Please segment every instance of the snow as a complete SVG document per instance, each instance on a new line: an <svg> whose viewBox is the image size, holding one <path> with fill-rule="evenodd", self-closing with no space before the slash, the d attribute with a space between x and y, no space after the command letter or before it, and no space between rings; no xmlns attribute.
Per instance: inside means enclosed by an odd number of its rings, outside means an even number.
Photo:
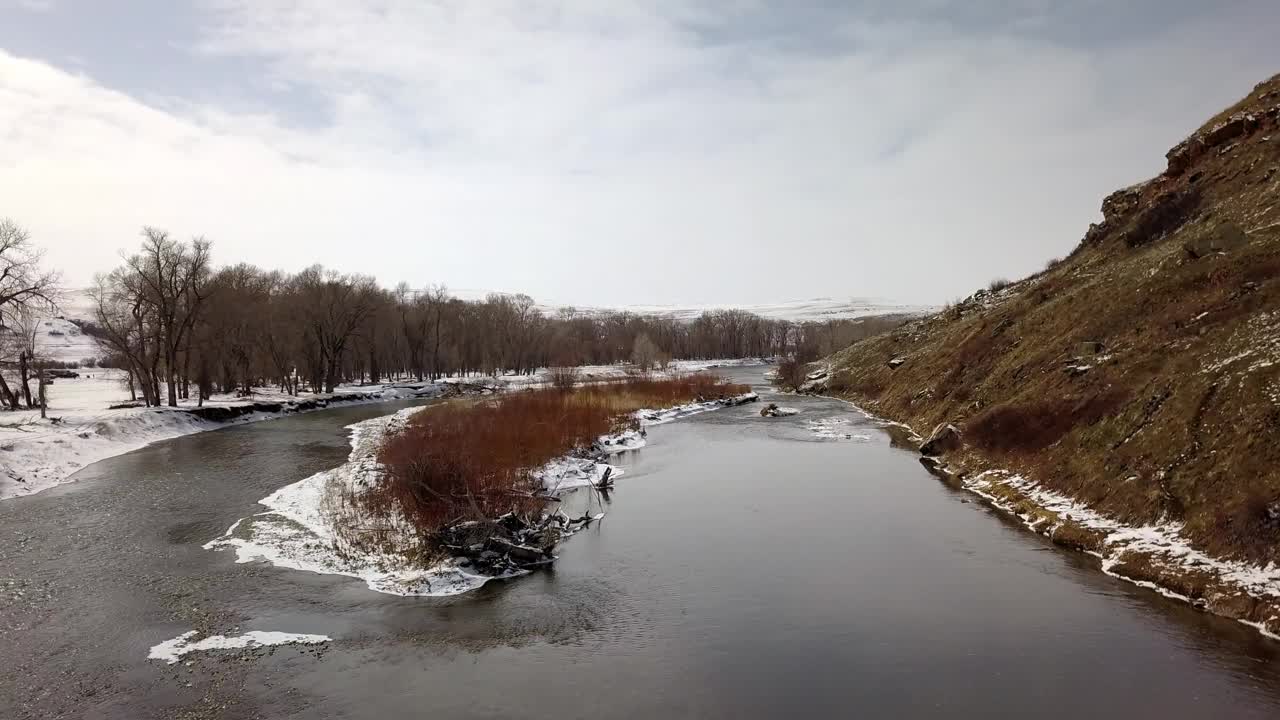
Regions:
<svg viewBox="0 0 1280 720"><path fill-rule="evenodd" d="M440 382L486 386L496 390L523 389L548 385L551 381L549 368L540 368L532 374L505 374L497 376L474 376L445 378ZM666 370L655 370L650 372L649 377L660 378L721 368L756 366L768 363L769 359L757 358L738 359L684 360L672 361ZM626 363L609 365L586 365L577 367L579 383L619 380L636 376L636 367Z"/></svg>
<svg viewBox="0 0 1280 720"><path fill-rule="evenodd" d="M786 320L796 322L816 322L838 319L850 319L889 314L930 314L938 310L935 306L909 305L878 298L842 298L820 297L816 298L759 304L697 304L679 305L641 304L606 306L587 306L552 303L535 303L535 307L544 315L553 316L570 308L582 315L597 316L609 313L627 313L644 316L673 318L682 321L693 321L706 312L725 310L741 310L770 319ZM491 293L483 290L450 288L450 293L460 299L478 301L485 299Z"/></svg>
<svg viewBox="0 0 1280 720"><path fill-rule="evenodd" d="M199 633L193 630L153 646L148 655L148 659L162 660L169 664L176 664L184 654L212 650L251 648L293 644L313 645L331 641L330 637L323 635L288 633L272 631L251 631L239 636L228 637L221 635L215 635L192 641Z"/></svg>
<svg viewBox="0 0 1280 720"><path fill-rule="evenodd" d="M81 363L88 359L96 359L103 353L93 337L83 334L78 326L65 317L59 316L41 320L36 337L37 356L47 359L67 363Z"/></svg>
<svg viewBox="0 0 1280 720"><path fill-rule="evenodd" d="M370 589L383 593L407 596L448 596L475 589L494 578L473 573L451 561L424 570L408 566L397 556L343 550L326 512L329 503L346 492L358 491L376 479L379 469L375 456L380 439L423 408L409 408L393 414L349 425L352 449L347 463L283 487L258 502L268 510L237 521L221 536L205 544L205 550L233 549L238 563L265 561L280 567L322 574L344 575L364 580ZM408 527L394 526L388 530L409 535Z"/></svg>
<svg viewBox="0 0 1280 720"><path fill-rule="evenodd" d="M349 426L352 448L346 464L283 487L258 502L268 510L236 521L222 535L203 545L206 550L234 550L237 563L265 561L279 567L322 574L338 574L363 580L372 591L404 596L450 596L475 590L491 580L521 576L525 571L498 576L482 575L469 571L464 562L452 559L426 569L410 566L399 556L343 547L328 514L345 494L358 492L378 481L380 469L375 457L380 440L423 408L410 408ZM598 484L607 471L613 479L622 475L622 471L600 459L569 456L555 459L534 472L549 493L555 494ZM747 394L725 401L693 403L666 411L643 410L636 413L643 429L601 437L598 441L606 456L645 446L643 428L752 400L755 394ZM387 530L393 537L412 538L412 531L403 521L392 520Z"/></svg>
<svg viewBox="0 0 1280 720"><path fill-rule="evenodd" d="M739 405L758 400L758 395L754 393L746 393L724 401L697 402L660 410L640 410L635 415L641 422L643 426L658 425L724 407Z"/></svg>
<svg viewBox="0 0 1280 720"><path fill-rule="evenodd" d="M179 409L133 407L108 409L110 405L129 402L123 371L111 369L81 369L79 379L57 379L47 387L49 421L40 419L38 410L11 411L0 414L0 499L34 494L67 481L77 471L94 462L135 450L157 441L221 427L279 417L299 400L328 399L332 395L304 393L295 398L274 390L260 389L251 397L215 396L204 403L210 407L246 406L256 402L278 402L285 406L281 413L254 412L223 423L203 420L182 410L196 406L196 400L181 400ZM336 395L363 393L374 396L368 402L437 393L440 389L412 383L337 387Z"/></svg>

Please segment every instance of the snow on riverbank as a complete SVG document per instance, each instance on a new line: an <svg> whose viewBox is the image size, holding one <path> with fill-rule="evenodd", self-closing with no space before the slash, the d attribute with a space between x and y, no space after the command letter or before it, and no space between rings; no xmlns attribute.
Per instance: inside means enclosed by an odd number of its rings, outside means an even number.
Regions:
<svg viewBox="0 0 1280 720"><path fill-rule="evenodd" d="M471 376L464 378L445 378L442 382L486 385L496 390L519 389L549 385L551 381L550 369L542 368L531 374L505 374L494 377L484 376ZM759 366L770 363L768 359L746 358L744 359L684 360L672 361L666 370L652 370L648 377L663 378L721 368L733 368ZM584 383L620 380L636 376L636 367L628 364L588 365L577 367L578 381Z"/></svg>
<svg viewBox="0 0 1280 720"><path fill-rule="evenodd" d="M323 574L336 574L359 578L373 591L405 596L449 596L474 590L491 580L526 575L525 570L501 576L482 575L469 570L465 561L449 560L427 569L411 567L399 556L344 548L329 518L335 499L366 488L378 480L380 469L375 457L380 441L423 408L409 408L393 414L350 425L352 450L347 463L284 487L259 501L268 510L236 521L226 532L203 546L212 550L234 549L237 563L265 561L280 567ZM608 473L610 478L620 477L622 470L607 463L607 456L645 446L644 428L702 412L742 404L757 399L753 392L728 400L693 403L664 411L638 411L641 428L600 438L598 444L605 458L564 457L551 461L535 472L549 493L556 494L596 484ZM394 524L387 530L408 540L412 535L406 526Z"/></svg>
<svg viewBox="0 0 1280 720"><path fill-rule="evenodd" d="M197 405L194 400L181 401L180 408L110 407L129 401L122 370L84 369L78 379L57 379L48 389L50 420L40 419L38 410L11 411L0 414L0 499L34 494L67 481L75 472L92 463L144 447L153 442L235 424L265 420L305 409L319 409L341 403L370 402L438 394L445 388L423 384L391 384L339 387L334 394L304 394L294 397L266 389L244 398L228 395L216 396L205 402L204 407L247 410L258 404L267 408L223 420L203 419L190 412Z"/></svg>
<svg viewBox="0 0 1280 720"><path fill-rule="evenodd" d="M286 486L259 501L268 510L236 521L225 534L205 544L204 548L214 550L233 549L238 563L265 561L280 567L317 573L343 575L363 579L371 590L392 594L411 596L438 596L455 594L478 588L491 578L472 573L455 563L449 562L424 570L408 566L397 556L349 551L342 547L337 532L329 521L326 508L346 491L358 491L377 479L380 470L375 457L379 441L423 408L409 408L393 414L349 425L352 449L347 463ZM400 531L408 535L408 528L392 528L392 532Z"/></svg>
<svg viewBox="0 0 1280 720"><path fill-rule="evenodd" d="M109 407L130 402L123 370L88 368L79 370L80 378L57 379L48 387L49 420L41 420L36 409L0 413L0 500L33 494L67 481L75 472L92 463L138 449L158 441L235 424L271 419L299 410L298 403L363 394L371 397L345 400L344 404L433 396L444 392L449 385L487 386L496 391L536 386L549 382L549 373L543 369L531 375L508 375L489 377L446 378L434 384L413 382L339 386L333 394L301 394L295 397L267 388L258 388L250 398L219 394L204 402L204 407L236 409L259 403L282 405L278 411L255 412L224 420L206 420L184 411L196 407L195 399L179 401L180 408ZM733 367L758 364L756 360L675 361L666 374L687 373L718 367ZM625 365L586 366L579 370L584 381L627 378L632 369ZM77 345L67 357L84 351Z"/></svg>
<svg viewBox="0 0 1280 720"><path fill-rule="evenodd" d="M989 470L964 481L964 486L1003 510L1022 519L1029 529L1051 535L1056 528L1020 512L995 489L1011 489L1057 517L1103 534L1102 551L1095 554L1102 560L1102 569L1105 573L1157 591L1168 597L1192 603L1192 598L1153 583L1133 579L1112 571L1131 553L1139 553L1156 558L1172 566L1213 574L1224 583L1242 590L1255 597L1280 598L1280 569L1272 563L1264 567L1212 557L1193 548L1181 533L1182 525L1174 522L1136 527L1127 525L1105 516L1066 496L1051 491L1024 477L999 470Z"/></svg>
<svg viewBox="0 0 1280 720"><path fill-rule="evenodd" d="M330 637L323 635L302 634L267 631L251 631L239 636L229 636L215 635L192 641L199 632L193 630L172 639L153 646L148 655L148 659L162 660L169 664L177 663L183 655L194 652L214 650L237 649L296 644L312 645L331 641Z"/></svg>

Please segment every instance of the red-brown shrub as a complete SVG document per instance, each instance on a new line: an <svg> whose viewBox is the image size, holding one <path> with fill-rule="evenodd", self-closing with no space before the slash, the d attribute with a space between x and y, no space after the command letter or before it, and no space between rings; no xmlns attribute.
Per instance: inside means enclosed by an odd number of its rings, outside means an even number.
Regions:
<svg viewBox="0 0 1280 720"><path fill-rule="evenodd" d="M385 471L385 481L356 500L371 516L385 517L398 511L425 536L461 519L488 519L510 512L525 514L538 512L546 501L532 472L555 458L590 448L598 437L634 426L633 411L646 408L663 408L694 401L718 399L749 391L746 386L732 384L712 375L699 374L667 379L638 378L577 388L570 392L552 388L524 391L481 401L441 403L414 416L404 429L386 439L377 456Z"/></svg>

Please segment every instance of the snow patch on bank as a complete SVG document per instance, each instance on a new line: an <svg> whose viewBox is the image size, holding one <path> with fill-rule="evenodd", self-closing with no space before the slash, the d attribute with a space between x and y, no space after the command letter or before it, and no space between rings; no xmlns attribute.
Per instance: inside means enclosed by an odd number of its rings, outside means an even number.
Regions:
<svg viewBox="0 0 1280 720"><path fill-rule="evenodd" d="M193 630L153 646L148 655L148 659L162 660L169 664L176 664L183 655L194 652L217 650L251 648L297 644L312 645L328 642L332 639L326 635L303 634L268 631L251 631L239 636L230 636L216 635L193 641L198 632Z"/></svg>
<svg viewBox="0 0 1280 720"><path fill-rule="evenodd" d="M1009 504L991 493L995 483L1014 489L1039 507L1082 526L1105 533L1102 569L1109 574L1127 552L1135 552L1153 555L1173 565L1209 572L1257 597L1280 597L1280 569L1272 563L1262 567L1242 562L1215 558L1193 548L1181 533L1183 526L1180 522L1134 527L1125 525L1101 514L1068 497L1044 488L1032 480L1000 470L990 470L964 481L965 486L1007 512L1017 515L1035 531L1050 534L1057 526L1036 525L1033 519L1015 512ZM1185 600L1190 599L1162 588L1156 588L1163 594Z"/></svg>
<svg viewBox="0 0 1280 720"><path fill-rule="evenodd" d="M726 407L740 405L758 400L758 394L750 392L723 400L717 400L691 403L661 410L642 410L635 413L635 417L640 420L642 427L663 424L694 415Z"/></svg>
<svg viewBox="0 0 1280 720"><path fill-rule="evenodd" d="M196 407L195 400L183 400L178 408L107 407L129 401L123 371L97 368L81 370L80 378L58 379L49 387L49 416L58 420L40 420L38 410L6 412L0 421L0 499L34 494L68 481L72 475L87 465L141 448L155 442L228 426L266 420L301 411L298 402L314 402L317 409L439 394L446 388L424 384L394 384L339 387L334 394L306 394L295 396L264 389L245 399L229 395L216 396L203 403L205 408L241 408L260 403L279 404L280 412L252 412L222 421L204 420L188 412ZM330 398L356 395L368 396L357 400L334 400Z"/></svg>
<svg viewBox="0 0 1280 720"><path fill-rule="evenodd" d="M259 501L268 510L236 521L223 535L203 545L206 550L234 550L237 563L264 561L280 567L323 574L334 574L360 578L374 591L403 596L450 596L477 589L489 581L528 574L524 570L496 576L472 572L463 560L449 560L427 569L409 566L398 556L343 549L327 514L328 505L346 493L363 491L379 480L381 468L375 457L382 439L402 426L422 408L408 408L393 414L349 425L352 449L347 463L286 486ZM622 475L621 469L607 463L607 456L645 446L644 428L699 413L752 401L757 397L752 392L732 399L689 404L666 411L637 411L642 428L602 437L596 442L606 459L569 456L555 459L534 472L552 495L583 487L598 485L607 473L611 479ZM407 542L413 535L407 524L393 524L388 532L399 533Z"/></svg>
<svg viewBox="0 0 1280 720"><path fill-rule="evenodd" d="M395 555L344 551L326 512L327 503L336 501L346 492L363 490L378 480L380 469L375 456L381 439L398 428L423 408L408 408L393 414L349 425L352 449L347 463L283 487L258 502L269 510L237 521L221 536L205 544L206 550L234 549L237 563L265 561L276 566L315 573L344 575L364 580L370 589L384 593L407 596L447 596L476 589L495 577L476 574L453 562L445 562L428 569L412 568ZM408 526L393 527L389 531L411 536Z"/></svg>

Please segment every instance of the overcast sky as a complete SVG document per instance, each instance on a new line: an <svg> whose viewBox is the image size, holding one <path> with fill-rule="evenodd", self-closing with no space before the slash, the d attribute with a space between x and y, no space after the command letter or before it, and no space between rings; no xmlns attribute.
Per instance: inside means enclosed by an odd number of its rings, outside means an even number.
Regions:
<svg viewBox="0 0 1280 720"><path fill-rule="evenodd" d="M703 0L0 0L0 214L24 224L73 286L114 265L145 223L214 240L217 259L294 270L315 262L396 282L528 292L540 300L586 304L673 303L761 303L824 296L868 296L933 304L967 294L995 276L1023 276L1075 246L1109 191L1159 173L1166 149L1280 67L1280 4L1273 0L847 0Z"/></svg>

